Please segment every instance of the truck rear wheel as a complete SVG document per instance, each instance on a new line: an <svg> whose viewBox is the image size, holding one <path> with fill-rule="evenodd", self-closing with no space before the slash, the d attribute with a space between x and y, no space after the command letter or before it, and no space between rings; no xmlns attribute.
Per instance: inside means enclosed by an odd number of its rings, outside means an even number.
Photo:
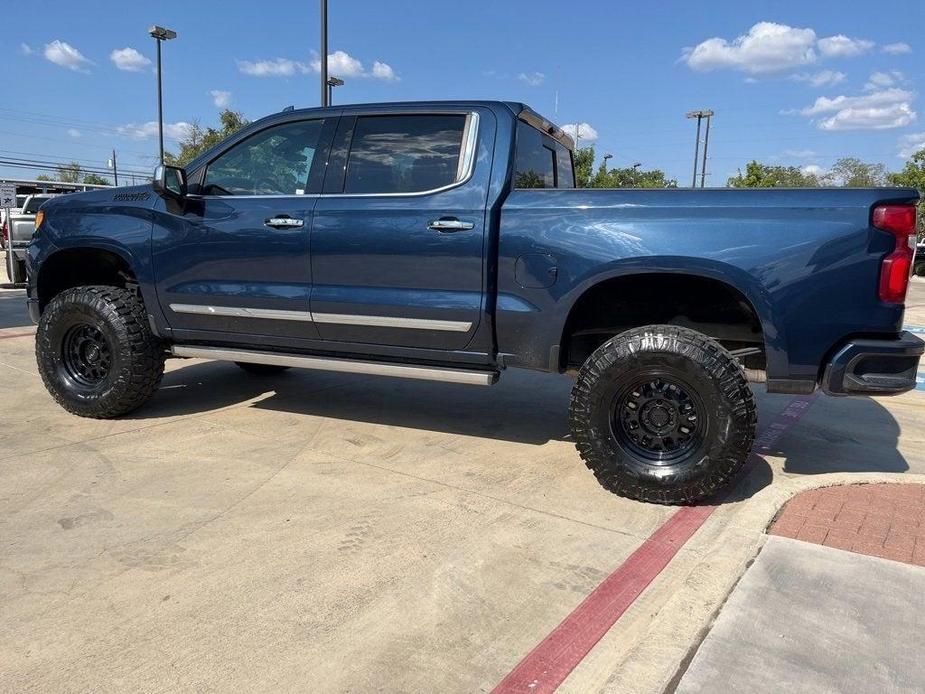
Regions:
<svg viewBox="0 0 925 694"><path fill-rule="evenodd" d="M95 418L113 418L135 410L149 399L157 389L163 374L165 356L161 345L151 332L142 303L130 290L107 286L86 286L66 290L53 299L42 314L36 336L36 356L40 374L49 393L67 411L81 416Z"/></svg>
<svg viewBox="0 0 925 694"><path fill-rule="evenodd" d="M579 454L605 488L619 495L643 501L667 504L690 503L714 494L744 465L754 438L757 419L754 398L739 364L720 344L697 332L674 326L651 325L621 333L600 346L583 365L571 394L570 426Z"/></svg>

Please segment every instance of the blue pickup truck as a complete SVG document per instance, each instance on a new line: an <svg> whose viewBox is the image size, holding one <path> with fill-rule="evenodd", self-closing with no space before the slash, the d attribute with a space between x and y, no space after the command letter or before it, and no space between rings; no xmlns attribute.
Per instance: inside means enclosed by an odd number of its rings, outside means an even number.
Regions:
<svg viewBox="0 0 925 694"><path fill-rule="evenodd" d="M509 367L575 375L568 417L578 452L606 489L636 499L664 503L688 503L715 493L742 466L752 445L758 415L749 380L765 383L769 392L808 394L819 388L831 395L892 395L912 389L923 342L901 329L906 289L914 256L917 191L903 188L810 190L575 190L572 141L563 131L522 103L461 101L364 105L285 111L253 123L183 168L159 167L152 185L96 191L50 200L42 209L27 256L29 313L38 324L36 351L40 372L51 395L69 412L98 419L120 416L142 405L156 391L168 356L230 360L255 375L299 367L489 386Z"/></svg>

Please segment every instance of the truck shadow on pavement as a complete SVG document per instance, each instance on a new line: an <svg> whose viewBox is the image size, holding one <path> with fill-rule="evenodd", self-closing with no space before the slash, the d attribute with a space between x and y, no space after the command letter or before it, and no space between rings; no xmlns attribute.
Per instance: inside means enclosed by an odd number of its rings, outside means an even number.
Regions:
<svg viewBox="0 0 925 694"><path fill-rule="evenodd" d="M306 371L294 369L271 376L253 376L228 363L194 363L165 373L160 390L151 401L129 417L143 419L201 413L241 404L255 398L252 408L309 416L540 445L552 440L567 440L569 433L567 418L571 381L568 377L524 372L506 374L502 382L490 388L367 376Z"/></svg>
<svg viewBox="0 0 925 694"><path fill-rule="evenodd" d="M506 373L499 385L485 388L430 382L294 370L271 376L252 376L227 363L200 362L169 371L157 396L134 416L141 418L162 417L201 413L242 404L256 397L250 408L349 422L373 424L537 445L569 439L567 415L571 378L516 371ZM870 398L830 398L819 395L806 415L767 450L755 451L738 480L719 502L745 500L771 483L779 463L774 458L783 459L783 474L810 475L837 472L905 472L910 466L897 448L901 425L880 401ZM786 396L759 395L759 429L769 425Z"/></svg>

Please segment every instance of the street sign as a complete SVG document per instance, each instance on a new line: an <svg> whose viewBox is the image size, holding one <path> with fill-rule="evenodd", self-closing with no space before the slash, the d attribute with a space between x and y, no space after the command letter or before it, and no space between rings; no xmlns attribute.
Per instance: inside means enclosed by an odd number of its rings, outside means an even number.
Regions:
<svg viewBox="0 0 925 694"><path fill-rule="evenodd" d="M0 208L12 208L16 207L16 187L14 184L4 183L0 183Z"/></svg>

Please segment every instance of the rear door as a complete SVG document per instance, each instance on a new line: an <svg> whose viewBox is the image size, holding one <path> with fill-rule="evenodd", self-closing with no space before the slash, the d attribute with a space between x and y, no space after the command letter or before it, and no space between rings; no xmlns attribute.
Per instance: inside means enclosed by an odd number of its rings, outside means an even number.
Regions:
<svg viewBox="0 0 925 694"><path fill-rule="evenodd" d="M162 201L153 241L158 295L171 327L179 337L252 342L255 336L318 339L309 311L311 280L309 241L312 213L323 177L327 141L333 133L337 120L316 119L293 120L268 126L232 146L207 165L199 194L191 197L181 209Z"/></svg>
<svg viewBox="0 0 925 694"><path fill-rule="evenodd" d="M473 340L484 308L485 210L495 121L490 111L446 109L426 112L344 114L337 132L323 195L316 206L312 232L312 316L323 340L349 345L353 343L461 351Z"/></svg>

